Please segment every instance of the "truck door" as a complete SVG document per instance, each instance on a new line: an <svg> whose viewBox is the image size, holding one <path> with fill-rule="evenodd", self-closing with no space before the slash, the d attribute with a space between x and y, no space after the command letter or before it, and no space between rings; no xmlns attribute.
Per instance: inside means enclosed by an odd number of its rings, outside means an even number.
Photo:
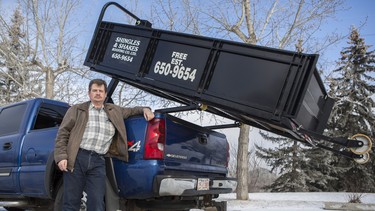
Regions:
<svg viewBox="0 0 375 211"><path fill-rule="evenodd" d="M46 164L49 157L53 151L54 147L56 134L64 116L68 108L68 104L56 104L45 102L41 102L39 109L35 112L35 116L32 117L34 120L29 131L27 131L22 145L21 154L20 167L19 169L20 175L19 179L21 192L25 194L32 195L45 194L44 180L46 171Z"/></svg>
<svg viewBox="0 0 375 211"><path fill-rule="evenodd" d="M4 108L0 108L0 170L0 182L1 186L0 193L15 193L19 191L18 179L19 175L18 171L19 161L19 151L23 136L22 128L23 128L26 122L23 122L26 111L27 106L26 102L22 104L18 104Z"/></svg>

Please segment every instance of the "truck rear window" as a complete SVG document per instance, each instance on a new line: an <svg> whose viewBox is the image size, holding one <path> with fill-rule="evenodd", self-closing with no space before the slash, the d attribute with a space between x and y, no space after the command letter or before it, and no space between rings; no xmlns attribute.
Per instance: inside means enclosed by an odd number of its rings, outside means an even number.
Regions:
<svg viewBox="0 0 375 211"><path fill-rule="evenodd" d="M1 123L0 132L0 136L17 133L20 129L23 118L26 108L26 104L20 104L14 106L8 107L3 109L0 114L0 125Z"/></svg>

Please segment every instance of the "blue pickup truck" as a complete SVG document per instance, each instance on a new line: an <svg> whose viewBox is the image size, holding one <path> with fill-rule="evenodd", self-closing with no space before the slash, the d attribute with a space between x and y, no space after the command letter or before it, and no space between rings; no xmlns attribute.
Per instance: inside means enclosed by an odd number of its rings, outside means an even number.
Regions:
<svg viewBox="0 0 375 211"><path fill-rule="evenodd" d="M187 210L194 208L214 207L218 210L226 210L226 203L213 201L219 194L232 192L236 184L234 180L226 177L229 154L229 147L226 138L223 134L193 124L165 113L156 113L154 121L146 122L142 116L136 116L126 120L129 151L129 162L125 162L112 158L107 158L107 175L106 210ZM47 99L38 98L0 107L0 206L12 211L32 209L37 210L59 210L62 198L62 174L58 169L53 159L54 143L58 128L69 105L65 103ZM82 209L85 206L83 192Z"/></svg>

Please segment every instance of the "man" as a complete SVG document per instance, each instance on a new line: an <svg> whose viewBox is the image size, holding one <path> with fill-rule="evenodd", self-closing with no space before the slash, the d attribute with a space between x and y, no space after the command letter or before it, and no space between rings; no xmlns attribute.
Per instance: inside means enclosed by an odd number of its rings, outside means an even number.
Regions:
<svg viewBox="0 0 375 211"><path fill-rule="evenodd" d="M64 186L63 201L63 211L77 211L80 209L81 197L84 190L87 195L87 210L92 211L100 211L105 210L104 202L105 188L105 165L104 154L128 161L127 139L124 119L134 115L143 114L147 122L155 117L150 108L144 107L124 108L111 104L104 103L107 95L107 86L105 81L100 79L95 79L89 82L89 94L90 101L80 104L74 105L67 111L61 124L56 139L54 157L59 168L63 173Z"/></svg>

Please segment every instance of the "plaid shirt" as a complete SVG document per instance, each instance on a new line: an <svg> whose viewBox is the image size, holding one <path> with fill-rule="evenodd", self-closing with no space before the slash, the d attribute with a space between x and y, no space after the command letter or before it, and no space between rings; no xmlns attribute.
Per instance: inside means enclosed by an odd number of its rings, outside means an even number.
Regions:
<svg viewBox="0 0 375 211"><path fill-rule="evenodd" d="M106 154L110 146L113 137L115 133L115 129L113 125L109 120L107 115L105 111L104 112L104 107L99 109L95 108L93 104L90 103L88 120L83 136L80 146L80 148L87 150L91 150L96 152L99 154Z"/></svg>

